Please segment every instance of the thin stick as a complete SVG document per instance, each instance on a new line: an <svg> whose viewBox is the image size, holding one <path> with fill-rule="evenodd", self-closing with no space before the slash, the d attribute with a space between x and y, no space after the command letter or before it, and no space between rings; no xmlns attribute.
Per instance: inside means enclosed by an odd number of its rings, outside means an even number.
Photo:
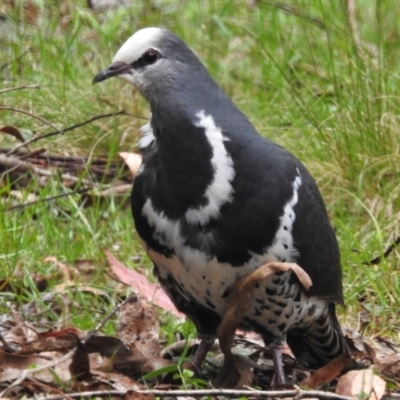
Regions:
<svg viewBox="0 0 400 400"><path fill-rule="evenodd" d="M138 296L136 294L132 294L129 296L123 301L114 308L100 323L96 326L94 330L92 330L86 334L82 341L84 343L97 333L99 331L100 331L105 324L121 309L121 307L131 300L133 298Z"/></svg>
<svg viewBox="0 0 400 400"><path fill-rule="evenodd" d="M11 111L25 114L37 119L56 130L60 133L62 133L64 132L60 130L51 123L43 118L31 113L24 110L22 110L10 107L4 107L0 106L0 110ZM24 143L19 146L21 147L27 144L29 142L24 142Z"/></svg>
<svg viewBox="0 0 400 400"><path fill-rule="evenodd" d="M285 13L290 14L303 19L312 23L322 29L326 29L326 25L320 20L300 12L293 7L289 5L281 3L273 2L265 0L264 1L264 3L277 8L285 12Z"/></svg>
<svg viewBox="0 0 400 400"><path fill-rule="evenodd" d="M48 202L52 200L58 199L63 197L67 197L75 194L79 194L84 193L92 189L90 188L82 188L75 191L47 197L46 198L33 201L25 203L7 207L3 210L1 210L5 212L19 209L23 209L35 204L37 204L43 202Z"/></svg>
<svg viewBox="0 0 400 400"><path fill-rule="evenodd" d="M7 156L0 153L0 165L4 165L4 166L12 168L17 169L23 172L32 172L36 173L40 175L48 176L52 176L57 175L52 172L44 169L39 168L35 166L31 163L26 161L22 161L17 158L12 156ZM69 180L75 182L79 182L90 186L91 187L93 183L86 179L80 178L67 174L58 174L63 179Z"/></svg>
<svg viewBox="0 0 400 400"><path fill-rule="evenodd" d="M58 130L41 135L35 137L23 143L18 145L12 149L7 153L9 155L14 153L20 148L37 141L52 136L59 134L64 134L64 133L80 127L99 119L111 117L113 116L124 115L132 116L133 117L147 120L147 118L143 116L135 115L128 113L123 110L122 111L111 113L98 115L91 118L83 122L75 124L69 127L62 130L62 131Z"/></svg>
<svg viewBox="0 0 400 400"><path fill-rule="evenodd" d="M208 390L132 390L133 394L152 395L156 397L171 397L176 398L180 396L194 397L215 396L257 398L292 398L299 399L307 397L308 398L315 398L323 400L353 400L353 397L342 396L331 392L315 391L308 391L299 389L279 391L264 391L217 389L212 389ZM126 391L111 390L109 391L97 391L73 393L68 395L72 398L112 397L123 397L126 395ZM52 396L48 396L36 396L34 400L63 400L64 398L58 395Z"/></svg>
<svg viewBox="0 0 400 400"><path fill-rule="evenodd" d="M0 95L9 92L24 89L39 89L40 87L39 85L35 85L29 86L24 85L24 86L15 87L11 88L4 89L0 91Z"/></svg>
<svg viewBox="0 0 400 400"><path fill-rule="evenodd" d="M369 261L362 263L365 265L375 265L379 264L382 260L382 259L386 259L400 243L400 236L398 236L391 245L389 245L387 249L384 252L382 258L381 256L377 256L377 257L368 262Z"/></svg>

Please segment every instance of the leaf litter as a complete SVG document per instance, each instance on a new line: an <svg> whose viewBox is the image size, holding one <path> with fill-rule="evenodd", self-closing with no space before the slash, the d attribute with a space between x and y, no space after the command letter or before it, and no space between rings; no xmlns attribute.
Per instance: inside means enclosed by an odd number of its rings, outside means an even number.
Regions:
<svg viewBox="0 0 400 400"><path fill-rule="evenodd" d="M147 387L173 391L181 382L167 372L175 371L176 358L172 359L164 350L160 340L159 311L163 310L182 319L181 314L166 304L160 288L135 271L128 269L107 250L110 267L116 277L132 288L132 292L107 318L118 318L116 336L103 335L99 329L89 332L80 331L72 326L44 331L19 317L18 310L2 316L0 327L1 340L0 353L0 395L9 399L30 398L51 399L55 396L79 393L118 393L126 399L141 395L148 399L153 398ZM272 363L265 364L268 353L258 336L236 331L256 284L270 274L285 270L293 270L306 290L312 282L298 265L270 262L237 282L228 297L226 311L218 333L221 349L214 345L214 357L208 357L202 377L220 387L240 389L255 385L263 389L269 389L272 381ZM333 392L346 398L362 397L366 399L377 400L390 395L385 381L397 384L400 379L400 354L395 346L385 341L378 342L363 339L358 333L347 330L347 337L354 350L350 360L363 359L371 361L365 368L344 372L350 357L339 357L318 371L307 371L288 354L283 358L286 373L296 375L297 383L303 388L298 390L318 389L322 397ZM73 283L76 267L60 263L55 257L47 257L44 261L58 264L64 281ZM184 352L184 344L177 346L175 350ZM153 376L150 380L143 383L142 376ZM87 259L83 265L90 265Z"/></svg>
<svg viewBox="0 0 400 400"><path fill-rule="evenodd" d="M131 288L133 294L120 303L93 332L85 332L67 325L49 330L43 329L43 321L36 325L28 317L39 313L38 306L33 302L24 306L22 310L12 305L9 313L0 317L0 397L12 399L27 398L52 399L73 397L94 398L108 392L111 398L153 399L147 388L158 389L157 396L175 393L184 396L194 396L196 392L175 390L186 375L185 387L196 387L196 375L184 371L181 355L187 353L188 347L195 347L197 342L193 340L183 340L164 348L160 341L159 312L167 312L182 321L184 317L174 306L159 286L150 282L145 276L126 267L115 258L110 251L105 251L112 272L118 281ZM11 183L11 190L3 191L1 199L6 211L26 207L41 200L38 191L24 191L34 180L42 188L49 180L59 176L60 197L77 193L88 207L97 199L125 195L130 192L132 183L141 163L140 155L132 153L120 153L121 159L111 160L51 154L42 147L30 149L28 145L42 138L14 126L2 126L0 132L22 142L13 148L0 148L0 186ZM355 330L345 328L346 337L352 350L351 358L339 357L318 371L310 371L299 365L286 347L283 357L286 375L291 377L291 383L301 385L290 391L272 392L276 398L287 396L325 398L336 395L342 399L359 398L375 400L392 396L400 398L400 353L395 345L379 337L372 340L364 337ZM220 349L217 342L213 347L214 357L208 357L202 372L203 383L212 382L216 386L241 389L253 385L263 390L247 392L250 397L266 397L273 394L268 390L273 380L273 367L270 355L259 336L251 333L235 331L245 311L246 299L250 299L255 284L270 274L292 268L306 291L311 283L306 273L296 265L273 263L263 266L238 282L229 295L225 314L218 332ZM45 303L57 313L56 295L64 296L65 308L70 306L66 290L77 290L97 296L110 297L106 292L83 282L96 268L90 260L77 260L73 266L67 265L54 257L48 257L43 261L53 263L62 282L47 293L48 277L36 275L37 288ZM0 293L17 293L25 290L18 281L18 268L12 277L0 279ZM101 334L102 327L109 318L119 318L115 337ZM196 396L205 395L243 396L243 390L217 391L211 389L197 392ZM351 371L345 370L350 360L357 362L360 369ZM69 130L110 114L94 117L90 120L64 130ZM180 371L178 378L167 371ZM63 132L58 131L43 135L45 137ZM59 196L54 196L43 201L51 201ZM144 382L142 376L153 377ZM181 367L174 367L177 361Z"/></svg>

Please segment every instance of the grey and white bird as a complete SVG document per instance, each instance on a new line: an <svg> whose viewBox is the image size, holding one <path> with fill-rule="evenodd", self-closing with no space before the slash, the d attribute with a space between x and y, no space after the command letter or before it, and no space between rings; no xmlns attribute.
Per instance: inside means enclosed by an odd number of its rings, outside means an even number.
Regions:
<svg viewBox="0 0 400 400"><path fill-rule="evenodd" d="M199 366L213 342L225 308L225 300L235 282L269 261L295 262L309 274L313 285L308 291L304 290L290 271L271 278L256 289L253 302L242 322L243 327L260 333L273 352L278 384L284 381L280 357L280 347L285 339L296 357L310 367L317 368L339 355L347 352L346 344L335 314L335 304L343 304L340 257L337 241L316 183L301 162L285 149L258 134L252 124L215 82L197 57L183 41L171 32L158 28L146 28L137 32L124 43L107 69L96 75L94 83L117 76L132 84L148 101L151 111L151 120L145 127L139 144L143 157L143 163L135 180L131 199L134 222L144 248L153 262L159 281L178 309L187 315L196 325L201 342L193 361Z"/></svg>

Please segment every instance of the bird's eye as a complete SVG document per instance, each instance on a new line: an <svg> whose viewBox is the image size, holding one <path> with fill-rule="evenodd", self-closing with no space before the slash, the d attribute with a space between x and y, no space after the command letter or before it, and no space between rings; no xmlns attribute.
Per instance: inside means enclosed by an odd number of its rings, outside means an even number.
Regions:
<svg viewBox="0 0 400 400"><path fill-rule="evenodd" d="M151 49L148 49L142 56L143 60L147 63L145 64L153 64L157 61L159 57L159 53L155 50Z"/></svg>

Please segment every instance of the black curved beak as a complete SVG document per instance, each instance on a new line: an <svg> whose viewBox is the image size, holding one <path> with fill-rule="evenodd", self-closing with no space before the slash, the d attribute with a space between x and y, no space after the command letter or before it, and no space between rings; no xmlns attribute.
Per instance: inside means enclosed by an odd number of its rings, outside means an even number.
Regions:
<svg viewBox="0 0 400 400"><path fill-rule="evenodd" d="M95 83L103 81L109 78L123 74L128 72L132 67L132 65L121 62L116 62L111 64L108 68L98 73L94 78L92 82L93 83Z"/></svg>

